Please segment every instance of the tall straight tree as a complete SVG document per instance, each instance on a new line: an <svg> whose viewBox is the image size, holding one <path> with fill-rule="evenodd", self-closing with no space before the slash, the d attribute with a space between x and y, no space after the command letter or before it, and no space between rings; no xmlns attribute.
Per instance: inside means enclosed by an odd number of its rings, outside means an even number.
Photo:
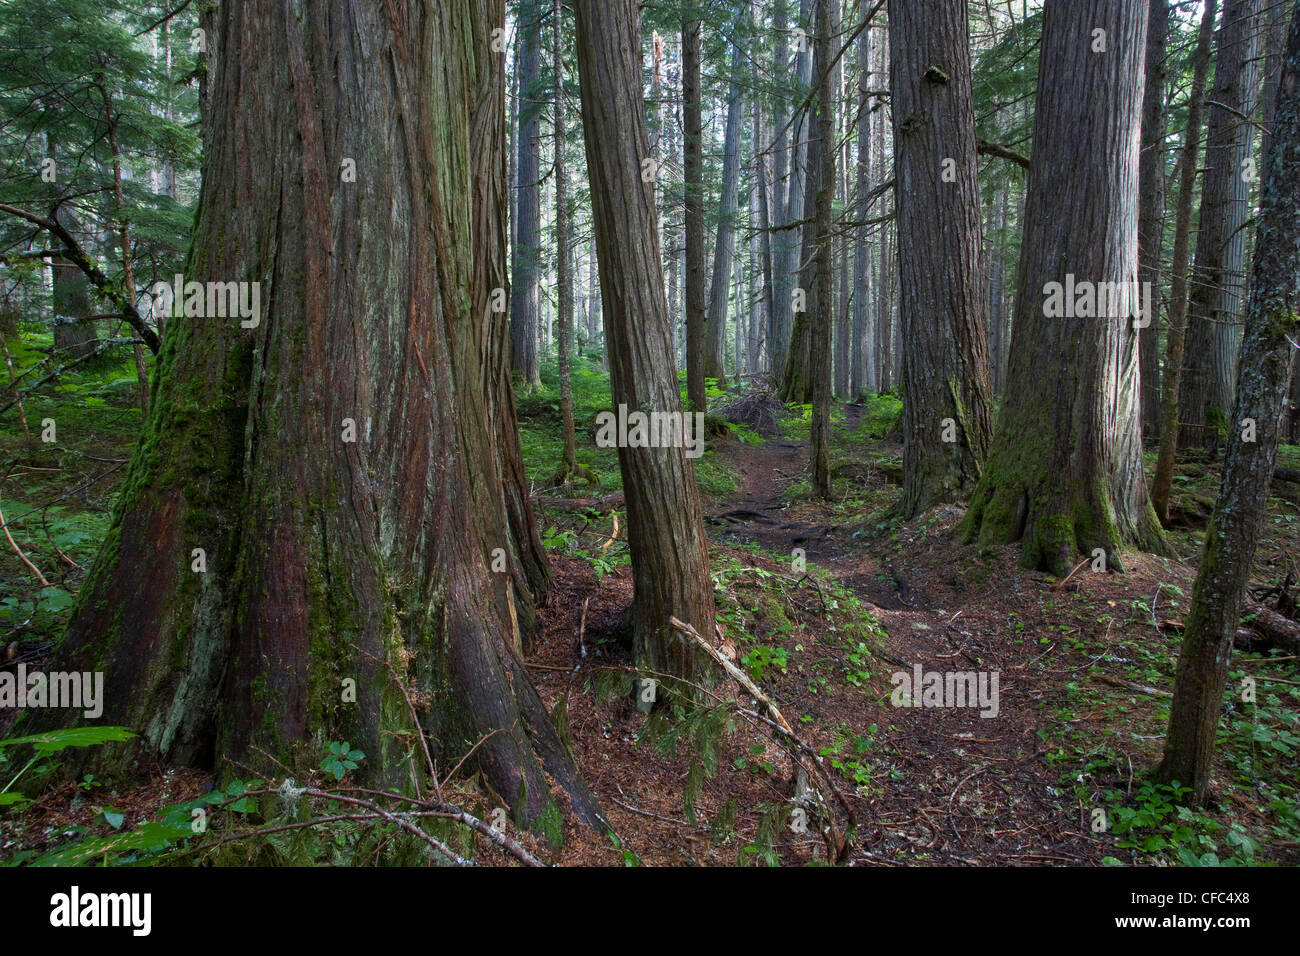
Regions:
<svg viewBox="0 0 1300 956"><path fill-rule="evenodd" d="M614 403L632 412L681 413L653 199L653 185L642 180L643 161L649 154L642 95L640 16L636 0L579 0L575 3L582 110ZM635 657L640 666L697 683L710 678L710 667L691 643L669 628L672 615L710 636L714 627L713 590L700 502L693 469L682 446L662 441L659 447L619 447L618 454L627 503L634 590L631 621Z"/></svg>
<svg viewBox="0 0 1300 956"><path fill-rule="evenodd" d="M725 387L726 380L724 364L725 338L728 310L728 290L735 251L735 217L737 208L740 162L740 137L743 112L743 86L741 78L742 56L741 35L747 30L746 17L741 17L739 29L733 43L731 59L731 73L727 103L721 190L719 198L717 230L711 279L704 358L704 373L706 378L715 378L719 387Z"/></svg>
<svg viewBox="0 0 1300 956"><path fill-rule="evenodd" d="M1215 77L1209 104L1199 226L1190 289L1186 351L1179 398L1180 444L1181 448L1206 446L1214 436L1214 412L1225 417L1232 399L1231 385L1244 282L1244 241L1252 176L1248 175L1253 134L1251 117L1257 92L1261 0L1226 0L1216 40Z"/></svg>
<svg viewBox="0 0 1300 956"><path fill-rule="evenodd" d="M889 0L889 23L902 336L904 477L900 513L907 520L934 505L966 494L977 482L990 445L992 429L986 303L981 281L981 223L969 48L969 27L966 0Z"/></svg>
<svg viewBox="0 0 1300 956"><path fill-rule="evenodd" d="M1169 526L1169 502L1179 440L1179 398L1184 361L1187 327L1189 261L1194 188L1200 165L1199 151L1202 138L1202 117L1218 0L1206 0L1194 53L1192 81L1188 96L1187 120L1179 172L1179 195L1175 215L1174 241L1171 260L1172 276L1166 340L1166 358L1162 383L1160 441L1151 494L1153 507L1162 526Z"/></svg>
<svg viewBox="0 0 1300 956"><path fill-rule="evenodd" d="M1165 139L1166 133L1165 88L1167 76L1168 0L1149 0L1149 19L1145 61L1146 80L1143 107L1141 155L1140 164L1139 281L1150 284L1152 292L1151 324L1139 334L1142 418L1144 435L1154 436L1159 434L1160 412L1158 338L1161 262L1165 207Z"/></svg>
<svg viewBox="0 0 1300 956"><path fill-rule="evenodd" d="M831 5L840 0L814 0L816 7L817 54L813 74L818 77L816 145L809 148L809 163L818 165L814 206L815 212L813 228L816 291L814 311L809 317L810 331L809 335L812 413L810 437L812 488L817 496L829 499L832 493L829 444L832 373L831 354L834 301L832 267L832 203L836 182L835 143L835 87L830 62L834 54L835 32L832 27Z"/></svg>
<svg viewBox="0 0 1300 956"><path fill-rule="evenodd" d="M963 523L966 538L994 546L1021 540L1023 564L1060 574L1069 570L1078 554L1103 549L1111 568L1123 568L1118 552L1126 545L1163 550L1162 532L1149 503L1142 466L1137 341L1131 301L1090 308L1058 309L1065 283L1125 283L1130 289L1137 279L1138 172L1147 0L1047 0L1044 11L1034 130L1006 399L988 462Z"/></svg>
<svg viewBox="0 0 1300 956"><path fill-rule="evenodd" d="M556 325L557 357L560 385L560 407L563 438L562 462L553 482L559 486L571 476L586 474L577 461L571 377L571 360L573 317L573 285L570 250L565 116L563 78L563 5L561 0L553 0L553 35L552 51L554 78L554 148L556 265L557 285L557 321Z"/></svg>
<svg viewBox="0 0 1300 956"><path fill-rule="evenodd" d="M707 411L705 380L706 319L703 229L703 183L700 20L691 18L682 24L682 80L684 147L684 185L685 276L684 285L688 398L693 411Z"/></svg>
<svg viewBox="0 0 1300 956"><path fill-rule="evenodd" d="M1157 776L1191 788L1194 801L1204 802L1210 782L1216 731L1222 709L1227 672L1245 589L1251 573L1259 529L1269 495L1294 343L1300 335L1300 218L1295 215L1300 203L1300 2L1295 5L1271 127L1272 139L1259 215L1250 294L1238 382L1229 433L1225 471L1211 519L1193 591L1177 671L1164 754Z"/></svg>
<svg viewBox="0 0 1300 956"><path fill-rule="evenodd" d="M394 0L383 9L331 0L296 9L272 0L229 0L204 9L201 22L216 55L209 67L203 113L203 188L185 277L193 282L258 282L263 308L253 329L229 318L176 318L166 323L150 408L104 544L83 589L59 654L61 667L106 672L105 721L137 729L141 736L98 758L97 774L117 774L150 759L218 769L226 756L276 774L275 762L303 772L317 765L319 740L348 739L368 755L360 773L385 784L405 777L416 733L423 733L442 767L467 755L525 823L557 820L557 785L579 817L595 823L598 814L517 654L549 575L531 515L517 436L505 327L493 307L507 283L503 58L491 46L506 12L501 0ZM389 667L429 703L414 725ZM355 678L356 704L340 703L342 679Z"/></svg>
<svg viewBox="0 0 1300 956"><path fill-rule="evenodd" d="M525 387L540 383L540 368L538 359L541 189L540 172L540 117L542 104L536 101L540 79L540 0L526 0L522 6L516 66L518 77L518 120L514 233L512 252L511 344L513 369L520 375Z"/></svg>
<svg viewBox="0 0 1300 956"><path fill-rule="evenodd" d="M870 28L861 30L857 41L858 77L858 98L856 119L857 153L855 192L855 210L859 223L854 236L853 315L853 338L851 354L851 392L856 396L877 389L875 358L871 343L871 294L870 285L871 263L869 248L870 228L866 223L871 205L867 198L871 181L870 38Z"/></svg>

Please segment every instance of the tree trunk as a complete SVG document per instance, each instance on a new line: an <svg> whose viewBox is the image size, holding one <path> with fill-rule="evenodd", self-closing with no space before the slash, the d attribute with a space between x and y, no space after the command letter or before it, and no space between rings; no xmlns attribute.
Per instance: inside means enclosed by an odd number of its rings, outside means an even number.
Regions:
<svg viewBox="0 0 1300 956"><path fill-rule="evenodd" d="M770 359L772 320L774 309L774 280L772 264L771 215L772 202L770 195L765 156L756 155L755 160L757 175L758 213L759 228L758 239L758 249L763 287L763 324L757 336L764 345ZM753 138L756 153L762 149L763 137L759 97L753 97ZM760 346L754 357L753 371L758 372L759 353L765 349Z"/></svg>
<svg viewBox="0 0 1300 956"><path fill-rule="evenodd" d="M1188 117L1179 172L1179 191L1171 265L1172 276L1161 409L1160 444L1152 485L1152 506L1162 526L1169 527L1169 501L1180 436L1179 419L1180 396L1187 328L1190 233L1195 182L1199 166L1203 106L1211 54L1211 47L1218 0L1207 0L1199 29L1189 96Z"/></svg>
<svg viewBox="0 0 1300 956"><path fill-rule="evenodd" d="M595 232L600 260L613 401L631 411L682 413L655 224L652 186L641 180L642 160L648 153L641 86L640 17L636 0L576 0L577 37L582 109ZM657 447L622 447L617 449L627 502L634 594L631 616L634 653L639 666L697 683L710 681L713 669L701 653L667 625L673 615L705 634L714 632L714 604L706 538L694 473L683 448L667 442Z"/></svg>
<svg viewBox="0 0 1300 956"><path fill-rule="evenodd" d="M526 387L541 383L538 350L539 328L540 216L540 116L542 104L536 101L540 78L540 14L533 10L532 19L521 17L517 63L519 101L515 241L513 249L511 315L512 366Z"/></svg>
<svg viewBox="0 0 1300 956"><path fill-rule="evenodd" d="M151 409L117 504L112 528L81 594L59 656L61 667L105 671L108 694L102 720L136 729L142 736L94 758L97 774L120 776L153 759L221 769L225 757L277 774L260 749L298 773L317 767L323 741L347 739L368 755L359 775L387 786L405 781L414 728L389 666L428 704L418 719L440 766L451 767L477 743L471 762L523 823L559 840L559 789L578 818L594 824L601 818L516 654L549 576L527 501L508 367L506 329L492 308L506 284L503 58L487 51L506 10L500 0L394 1L385 11L349 10L336 1L296 10L268 0L230 0L204 10L203 25L217 51L204 113L203 187L186 274L189 280L260 282L258 324L211 318L166 323ZM343 158L354 158L365 185L339 181ZM355 704L341 694L345 680L355 680Z"/></svg>
<svg viewBox="0 0 1300 956"><path fill-rule="evenodd" d="M793 285L791 276L786 272L788 233L783 230L774 233L771 245L772 266L771 307L768 317L768 368L774 380L782 373L788 346L790 305L790 296ZM774 144L771 213L771 227L776 228L786 225L787 196L789 187L790 157L789 143L790 135L783 89L779 83L773 93L774 122L780 131ZM773 74L778 79L787 76L789 65L787 0L773 0L772 27L775 36Z"/></svg>
<svg viewBox="0 0 1300 956"><path fill-rule="evenodd" d="M1060 290L1049 283L1123 283L1131 291L1137 279L1137 189L1147 0L1046 0L1035 119L1007 396L990 458L964 520L965 537L990 546L1021 540L1023 564L1057 574L1066 573L1080 554L1103 548L1109 568L1123 570L1119 552L1124 545L1163 550L1162 533L1150 506L1142 468L1137 343L1130 295L1101 309L1081 296L1062 311ZM1106 52L1093 52L1100 28Z"/></svg>
<svg viewBox="0 0 1300 956"><path fill-rule="evenodd" d="M1217 442L1216 421L1226 414L1232 393L1222 394L1232 373L1226 369L1225 349L1234 352L1240 313L1244 260L1244 229L1250 183L1244 178L1254 127L1241 119L1253 112L1258 74L1257 70L1260 0L1226 0L1216 42L1214 85L1210 97L1200 214L1189 301L1189 322L1179 405L1181 447L1200 447Z"/></svg>
<svg viewBox="0 0 1300 956"><path fill-rule="evenodd" d="M816 58L813 75L819 77L816 139L808 146L810 181L814 163L817 167L814 228L810 230L816 244L814 249L816 293L812 313L808 314L812 413L810 436L810 465L813 493L827 500L832 496L829 443L832 378L832 329L834 304L832 266L832 209L836 175L834 74L829 65L837 32L832 27L831 5L839 0L814 0L816 7Z"/></svg>
<svg viewBox="0 0 1300 956"><path fill-rule="evenodd" d="M712 269L704 355L704 376L716 379L718 388L726 388L725 347L729 292L735 248L734 218L737 208L741 122L743 106L743 92L741 81L742 48L737 44L732 47L730 86L727 105L721 189L718 210L718 222ZM740 30L747 29L742 22Z"/></svg>
<svg viewBox="0 0 1300 956"><path fill-rule="evenodd" d="M871 118L869 93L871 72L870 53L870 29L863 29L857 41L858 71L858 109L856 120L858 149L855 190L855 212L860 224L856 229L854 247L854 302L851 390L856 397L877 388L875 359L871 341L870 228L864 223L870 216L870 204L866 198L871 186Z"/></svg>
<svg viewBox="0 0 1300 956"><path fill-rule="evenodd" d="M560 407L563 436L563 459L554 484L561 484L570 477L581 474L577 459L571 376L572 325L573 319L572 280L569 258L569 221L568 212L565 115L564 108L562 39L563 7L561 0L554 0L553 10L554 128L554 172L556 195L555 227L556 243L557 304L557 357L560 386Z"/></svg>
<svg viewBox="0 0 1300 956"><path fill-rule="evenodd" d="M1165 209L1165 140L1166 134L1165 89L1167 73L1168 0L1149 0L1149 20L1145 59L1146 82L1143 105L1141 155L1139 167L1140 211L1139 226L1139 282L1150 283L1152 304L1149 326L1139 332L1142 421L1144 435L1149 438L1158 437L1160 418L1158 336L1162 246Z"/></svg>
<svg viewBox="0 0 1300 956"><path fill-rule="evenodd" d="M684 143L685 288L686 360L689 403L693 411L707 411L706 386L706 315L704 279L701 85L700 20L684 22L682 29L682 71Z"/></svg>
<svg viewBox="0 0 1300 956"><path fill-rule="evenodd" d="M903 399L904 485L898 512L907 520L937 504L965 495L975 485L988 452L992 429L985 302L981 279L981 233L975 128L971 84L968 17L965 0L890 0L889 16L895 161L895 188L900 268Z"/></svg>
<svg viewBox="0 0 1300 956"><path fill-rule="evenodd" d="M795 347L795 335L798 316L794 310L794 298L796 294L811 298L812 290L802 284L804 271L808 264L802 248L804 227L790 227L791 223L812 217L812 202L806 198L808 189L807 179L813 172L808 155L809 117L807 109L801 109L792 116L782 227L777 236L778 274L777 309L780 320L777 324L774 354L774 376L782 383L784 392L791 352ZM795 54L795 102L802 102L811 82L811 60L807 42ZM801 0L798 24L805 27L810 25L810 0ZM805 380L807 371L805 357L799 364ZM801 401L810 400L806 395Z"/></svg>
<svg viewBox="0 0 1300 956"><path fill-rule="evenodd" d="M1295 212L1300 202L1300 10L1298 6L1292 21L1272 126L1272 142L1258 223L1249 306L1223 480L1207 532L1205 549L1197 574L1178 665L1163 762L1157 776L1191 788L1194 802L1204 802L1210 782L1216 731L1222 707L1228 665L1245 589L1252 568L1260 523L1265 511L1278 440L1279 410L1284 401L1293 340L1300 332L1300 221ZM1254 435L1244 436L1239 422L1253 421Z"/></svg>

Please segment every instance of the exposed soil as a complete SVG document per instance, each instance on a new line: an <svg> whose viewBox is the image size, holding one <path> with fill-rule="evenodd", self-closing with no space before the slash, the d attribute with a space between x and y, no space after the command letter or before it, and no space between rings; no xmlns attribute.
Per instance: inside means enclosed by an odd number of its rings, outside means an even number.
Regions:
<svg viewBox="0 0 1300 956"><path fill-rule="evenodd" d="M849 864L1098 864L1107 856L1139 863L1144 858L1091 826L1105 790L1126 794L1159 757L1179 635L1154 623L1182 616L1195 567L1150 555L1126 555L1127 574L1097 573L1087 564L1063 582L1019 567L1017 546L981 557L952 534L965 509L947 505L885 534L866 534L861 516L846 517L822 501L790 501L786 490L806 473L807 443L775 439L761 445L727 444L723 453L743 482L734 494L706 504L716 569L729 558L797 580L789 564L770 557L804 549L808 566L826 568L867 603L886 635L872 651L866 685L855 687L843 675L844 642L831 629L814 586L792 586L794 631L752 635L790 648L788 670L769 669L762 682L803 740L823 754L859 825ZM694 824L685 820L683 793L692 758L684 743L673 756L637 741L647 722L627 698L600 702L590 688L597 668L628 664L611 638L631 599L631 574L626 568L597 582L588 564L556 556L555 591L530 663L548 706L565 694L576 758L616 830L644 863L716 865L743 861L771 806L796 800L795 764L762 728L737 717L715 776L704 781ZM890 675L917 665L924 671L997 671L1000 703L996 717L983 718L977 708L892 706ZM784 864L828 859L827 844L812 825L800 835L786 816L773 847ZM621 863L621 854L609 845L579 837L562 861ZM1123 759L1120 768L1089 769L1079 756L1102 747ZM866 471L860 482L889 502L896 494L882 474ZM1300 855L1295 844L1267 847L1267 858L1295 864ZM1129 649L1136 640L1164 665L1157 681L1149 661L1134 660ZM753 704L734 682L726 682L717 693ZM847 433L858 421L851 405L841 428ZM872 452L897 455L898 448L877 442ZM769 557L741 549L757 543ZM832 678L812 692L815 679ZM1270 562L1266 541L1260 561Z"/></svg>

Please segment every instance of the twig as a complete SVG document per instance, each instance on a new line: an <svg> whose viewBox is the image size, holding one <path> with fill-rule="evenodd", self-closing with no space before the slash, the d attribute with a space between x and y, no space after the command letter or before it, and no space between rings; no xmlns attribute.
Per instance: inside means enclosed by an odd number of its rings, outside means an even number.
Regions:
<svg viewBox="0 0 1300 956"><path fill-rule="evenodd" d="M0 527L4 532L6 538L14 551L20 559L36 576L43 587L50 587L51 585L41 572L26 556L22 551L10 533L8 525L5 520L2 510L0 510Z"/></svg>

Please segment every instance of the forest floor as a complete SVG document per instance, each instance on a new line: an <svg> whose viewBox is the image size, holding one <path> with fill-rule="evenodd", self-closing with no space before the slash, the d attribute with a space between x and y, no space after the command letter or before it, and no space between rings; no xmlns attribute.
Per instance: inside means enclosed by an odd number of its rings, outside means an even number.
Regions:
<svg viewBox="0 0 1300 956"><path fill-rule="evenodd" d="M981 552L953 534L964 509L943 505L908 523L891 516L899 495L901 445L891 437L900 404L889 396L835 407L832 448L835 500L814 501L808 481L806 409L773 403L760 392L714 402L740 424L695 462L709 530L719 624L737 663L778 706L794 735L775 734L767 713L731 679L717 683L709 706L639 712L629 694L631 665L620 627L633 595L623 514L617 532L610 516L538 510L555 580L527 664L619 840L572 828L555 862L612 865L806 864L838 858L854 865L963 864L1300 863L1300 785L1294 761L1300 742L1300 684L1294 655L1238 647L1229 673L1232 687L1253 676L1257 700L1230 697L1221 725L1211 806L1190 812L1144 778L1160 757L1184 612L1219 471L1215 462L1185 462L1175 483L1182 526L1169 535L1176 558L1127 553L1125 573L1094 573L1086 563L1064 580L1020 568L1018 546ZM0 421L0 501L18 545L51 582L40 586L9 546L0 551L0 666L45 661L101 538L139 423L126 367L116 379L73 380L26 409L32 430L48 415L59 419L58 442L26 441L12 414ZM0 808L0 857L49 849L74 836L112 833L118 814L141 821L168 804L202 795L212 782L203 773L173 770L132 790L106 793L70 783L25 808L20 819ZM997 673L997 716L982 717L979 707L894 707L891 677L923 671ZM1275 496L1260 539L1252 586L1278 586L1295 573L1300 547L1300 506ZM525 460L539 495L559 454L553 395L546 389L519 400ZM597 485L557 490L580 497L619 489L614 454L583 440L579 452ZM579 421L608 404L607 379L581 367L574 375ZM1284 446L1278 464L1300 468L1300 447ZM0 711L0 738L14 716Z"/></svg>
<svg viewBox="0 0 1300 956"><path fill-rule="evenodd" d="M740 482L736 490L706 502L720 617L741 662L775 701L809 751L816 751L856 821L857 839L845 859L857 865L1300 862L1293 758L1300 705L1294 658L1236 654L1231 679L1250 674L1259 681L1258 704L1231 703L1221 736L1213 807L1197 813L1178 810L1167 791L1142 781L1160 757L1178 644L1204 524L1173 533L1170 544L1184 560L1129 553L1124 574L1093 572L1087 563L1064 581L1020 568L1017 546L981 556L953 533L965 509L946 505L904 524L888 517L899 491L901 445L868 435L863 406L848 405L835 433L836 503L811 501L807 481L807 442L788 432L761 443L723 442L716 452ZM713 745L692 725L669 739L626 698L593 693L592 669L628 663L615 634L632 595L628 568L597 576L588 562L556 556L556 589L531 661L539 688L550 706L564 695L576 757L622 840L647 864L803 863L827 859L836 843L819 832L829 817L846 830L848 810L804 801L793 756L768 729L731 705L715 758L701 761L701 750ZM891 675L920 670L998 672L999 707L986 719L976 707L895 707ZM1296 567L1299 508L1274 498L1252 583L1275 584ZM1178 483L1183 495L1212 499L1217 473L1192 466ZM619 850L591 841L573 844L565 862L618 862ZM753 706L739 686L729 681L714 692ZM796 548L805 552L807 571L792 569ZM1178 501L1193 516L1197 501Z"/></svg>

